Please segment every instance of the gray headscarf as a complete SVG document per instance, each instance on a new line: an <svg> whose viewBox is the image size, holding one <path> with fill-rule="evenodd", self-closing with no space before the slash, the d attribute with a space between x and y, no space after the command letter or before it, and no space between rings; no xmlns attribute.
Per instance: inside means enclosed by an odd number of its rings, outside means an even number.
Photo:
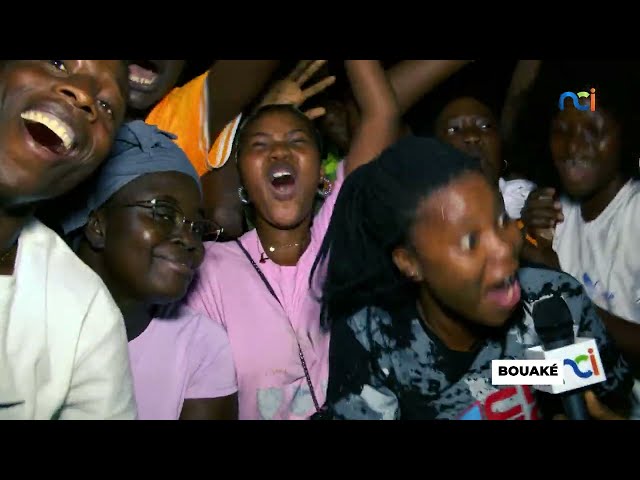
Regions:
<svg viewBox="0 0 640 480"><path fill-rule="evenodd" d="M196 182L201 192L200 180L196 171L181 148L171 140L177 137L170 133L162 131L155 126L147 124L140 120L124 124L117 133L115 141L109 156L85 191L89 192L78 209L70 213L62 222L63 232L67 234L84 226L88 221L90 213L100 207L122 188L135 179L146 174L173 171L183 173L192 177Z"/></svg>

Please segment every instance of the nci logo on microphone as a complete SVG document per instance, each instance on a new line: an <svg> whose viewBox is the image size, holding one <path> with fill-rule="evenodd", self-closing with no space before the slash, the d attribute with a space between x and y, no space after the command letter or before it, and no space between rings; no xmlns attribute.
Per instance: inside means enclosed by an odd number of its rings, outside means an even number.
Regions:
<svg viewBox="0 0 640 480"><path fill-rule="evenodd" d="M581 354L572 359L567 358L563 360L563 364L570 367L575 375L582 379L586 379L592 376L598 376L600 373L598 362L594 353L594 349L590 348L587 351L588 354ZM589 362L589 364L585 365L586 369L582 370L579 364L583 364L585 362Z"/></svg>
<svg viewBox="0 0 640 480"><path fill-rule="evenodd" d="M577 337L574 344L560 348L546 351L540 346L529 348L525 353L525 360L493 360L492 365L492 385L531 385L537 390L555 394L573 390L605 381L606 378L595 340L590 338L583 338Z"/></svg>

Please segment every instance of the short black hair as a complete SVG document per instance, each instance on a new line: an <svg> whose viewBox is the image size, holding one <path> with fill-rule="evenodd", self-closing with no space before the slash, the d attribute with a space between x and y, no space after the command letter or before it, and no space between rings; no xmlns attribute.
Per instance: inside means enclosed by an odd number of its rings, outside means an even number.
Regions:
<svg viewBox="0 0 640 480"><path fill-rule="evenodd" d="M436 135L436 122L439 115L448 104L454 100L465 97L471 97L483 104L491 111L495 118L499 120L503 106L513 67L512 62L499 62L481 61L481 62L468 65L448 78L425 96L407 115L409 124L415 134L428 137Z"/></svg>
<svg viewBox="0 0 640 480"><path fill-rule="evenodd" d="M235 138L235 144L233 149L236 159L239 158L242 145L245 139L246 132L252 124L266 114L273 112L285 112L293 114L306 124L309 130L313 135L316 146L321 158L323 157L323 145L322 136L314 124L312 120L307 117L304 113L295 106L291 104L269 104L261 107L245 118L239 129Z"/></svg>

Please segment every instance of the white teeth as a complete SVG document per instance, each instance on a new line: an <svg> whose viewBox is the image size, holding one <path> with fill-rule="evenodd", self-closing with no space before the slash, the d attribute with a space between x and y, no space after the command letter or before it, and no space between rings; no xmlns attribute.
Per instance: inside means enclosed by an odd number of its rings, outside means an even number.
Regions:
<svg viewBox="0 0 640 480"><path fill-rule="evenodd" d="M510 285L508 289L507 296L507 301L509 302L512 300L514 292L514 288L513 285Z"/></svg>
<svg viewBox="0 0 640 480"><path fill-rule="evenodd" d="M135 75L131 75L130 74L129 79L134 82L143 85L148 85L152 84L155 80L155 78L153 79L146 79Z"/></svg>
<svg viewBox="0 0 640 480"><path fill-rule="evenodd" d="M276 172L273 174L273 178L280 178L286 176L291 176L291 172L281 171L280 172Z"/></svg>
<svg viewBox="0 0 640 480"><path fill-rule="evenodd" d="M21 114L21 117L26 120L39 123L44 125L55 133L61 140L66 149L70 149L75 138L73 131L70 126L63 121L52 114L38 111L36 110L29 110Z"/></svg>
<svg viewBox="0 0 640 480"><path fill-rule="evenodd" d="M573 167L586 167L590 166L590 162L583 160L572 159L568 159L566 163L570 166Z"/></svg>

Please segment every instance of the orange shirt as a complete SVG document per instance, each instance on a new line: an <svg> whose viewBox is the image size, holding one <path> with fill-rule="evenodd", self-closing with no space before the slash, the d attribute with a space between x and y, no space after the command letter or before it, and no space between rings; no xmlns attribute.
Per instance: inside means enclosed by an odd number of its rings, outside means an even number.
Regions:
<svg viewBox="0 0 640 480"><path fill-rule="evenodd" d="M232 149L234 137L241 119L241 114L228 123L212 145L209 138L208 117L208 93L206 81L208 75L208 71L180 87L176 87L157 104L145 120L149 124L155 125L161 129L177 135L176 143L182 148L200 176L212 169L222 167L228 159Z"/></svg>

